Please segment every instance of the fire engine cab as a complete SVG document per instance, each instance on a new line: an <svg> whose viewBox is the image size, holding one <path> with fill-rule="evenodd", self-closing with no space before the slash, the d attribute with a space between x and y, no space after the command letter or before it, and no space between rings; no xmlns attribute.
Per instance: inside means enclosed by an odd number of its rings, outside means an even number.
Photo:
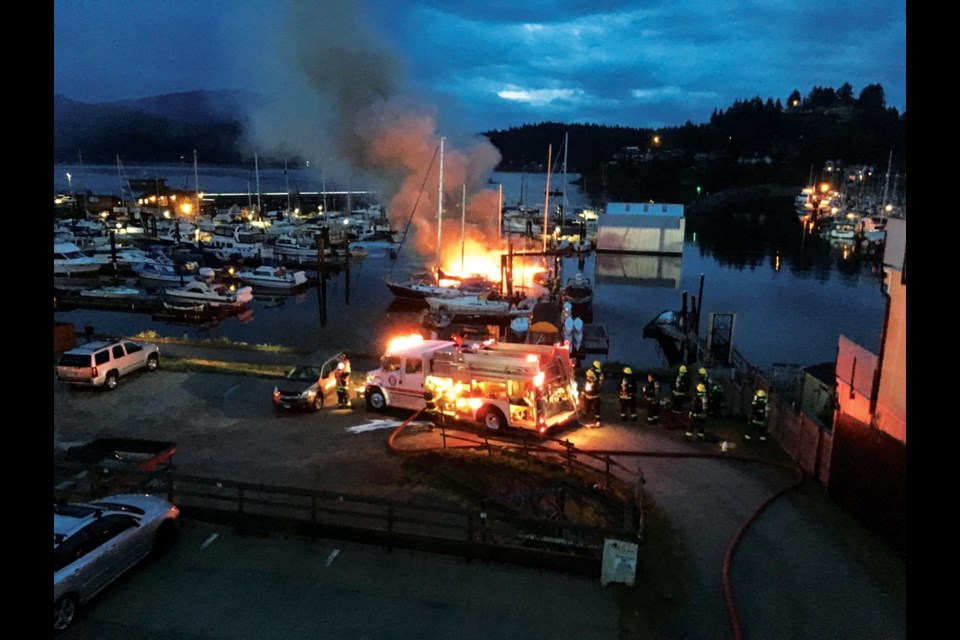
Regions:
<svg viewBox="0 0 960 640"><path fill-rule="evenodd" d="M492 340L473 342L426 340L419 336L408 336L391 342L381 360L381 367L368 374L364 391L369 409L378 410L391 406L417 410L426 408L435 420L450 420L481 425L492 430L511 428L529 429L541 433L574 420L578 414L578 393L573 364L566 346L503 343Z"/></svg>

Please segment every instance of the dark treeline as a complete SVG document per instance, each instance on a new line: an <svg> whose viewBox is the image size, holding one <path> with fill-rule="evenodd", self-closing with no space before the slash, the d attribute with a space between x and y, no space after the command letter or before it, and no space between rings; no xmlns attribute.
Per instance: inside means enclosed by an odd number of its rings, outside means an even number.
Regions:
<svg viewBox="0 0 960 640"><path fill-rule="evenodd" d="M897 174L905 175L906 115L886 106L883 87L874 83L857 94L848 82L838 89L815 87L804 97L797 89L783 102L778 98L738 100L727 109L715 111L707 123L661 128L640 128L547 122L482 133L501 151L501 171L545 171L548 152L552 147L551 170L560 172L565 138L568 173L582 173L582 186L595 202L656 200L688 203L720 190L761 185L802 186L828 160L849 165L867 165L885 171L892 151ZM243 140L243 122L239 117L221 116L207 104L211 97L198 93L170 96L165 111L158 106L166 96L150 99L151 109L142 108L147 101L90 105L73 102L61 96L54 96L54 162L73 162L81 155L86 163L110 164L119 156L125 162L170 162L197 152L203 163L232 166L248 163L252 155ZM199 114L187 120L182 113Z"/></svg>
<svg viewBox="0 0 960 640"><path fill-rule="evenodd" d="M814 87L805 98L796 89L783 104L780 100L755 98L736 102L726 110L715 110L708 123L655 129L555 123L549 122L484 133L502 153L501 170L545 171L548 146L555 152L551 164L558 162L565 135L568 141L567 171L582 174L583 186L595 202L656 200L689 203L708 193L734 188L767 185L801 186L829 160L849 166L869 165L884 173L892 151L895 164L893 171L905 176L906 115L886 106L882 86L869 85L856 96L848 83L839 89Z"/></svg>

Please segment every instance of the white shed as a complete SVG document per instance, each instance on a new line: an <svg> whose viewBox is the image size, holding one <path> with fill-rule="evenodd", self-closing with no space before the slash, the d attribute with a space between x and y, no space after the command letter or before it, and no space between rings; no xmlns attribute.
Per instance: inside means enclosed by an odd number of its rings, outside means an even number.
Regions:
<svg viewBox="0 0 960 640"><path fill-rule="evenodd" d="M609 203L604 213L598 217L596 248L598 252L650 253L657 254L682 255L685 227L684 206L680 204L652 203Z"/></svg>

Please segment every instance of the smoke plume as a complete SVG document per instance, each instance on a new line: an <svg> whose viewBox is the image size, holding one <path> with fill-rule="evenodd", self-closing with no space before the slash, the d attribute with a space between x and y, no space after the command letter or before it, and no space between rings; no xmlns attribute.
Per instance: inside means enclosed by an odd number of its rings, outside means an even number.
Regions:
<svg viewBox="0 0 960 640"><path fill-rule="evenodd" d="M376 191L387 209L392 229L401 230L410 225L407 238L424 257L437 252L437 217L444 219L443 244L455 238L459 254L463 218L470 226L473 239L491 247L497 243L498 195L486 187L486 180L500 159L499 151L485 138L457 130L437 131L438 111L418 98L409 87L403 57L389 47L386 38L377 36L364 18L365 3L357 0L327 0L312 2L290 1L277 4L284 13L283 27L260 46L253 47L250 65L266 98L249 120L248 142L262 153L305 158L322 173L325 183L343 189ZM442 161L443 213L439 216L440 138L444 138ZM466 193L466 212L462 207L464 189Z"/></svg>

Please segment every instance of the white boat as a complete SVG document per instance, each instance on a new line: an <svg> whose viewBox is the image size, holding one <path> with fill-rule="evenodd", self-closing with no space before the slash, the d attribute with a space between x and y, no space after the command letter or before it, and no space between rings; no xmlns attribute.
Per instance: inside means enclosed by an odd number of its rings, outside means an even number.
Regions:
<svg viewBox="0 0 960 640"><path fill-rule="evenodd" d="M234 290L221 283L213 283L197 280L193 280L178 288L168 288L164 290L167 297L176 300L203 302L213 306L236 306L248 303L253 299L252 286L247 286Z"/></svg>
<svg viewBox="0 0 960 640"><path fill-rule="evenodd" d="M244 225L224 225L217 227L204 246L204 250L214 253L220 260L230 260L235 258L248 259L259 259L273 255L269 245L265 242L266 236L261 230Z"/></svg>
<svg viewBox="0 0 960 640"><path fill-rule="evenodd" d="M168 264L150 261L133 265L132 269L138 278L147 282L164 283L181 283L195 278L197 274L197 264L193 262L178 267L173 264Z"/></svg>
<svg viewBox="0 0 960 640"><path fill-rule="evenodd" d="M101 287L81 290L80 295L85 297L106 298L130 298L137 297L140 293L139 289L123 286L103 286Z"/></svg>
<svg viewBox="0 0 960 640"><path fill-rule="evenodd" d="M853 222L845 219L843 220L834 220L830 227L828 235L831 239L838 240L853 240L856 235L856 224Z"/></svg>
<svg viewBox="0 0 960 640"><path fill-rule="evenodd" d="M492 316L496 317L527 316L532 315L533 306L536 302L536 298L527 298L515 307L509 301L493 291L472 295L467 295L455 297L428 297L424 299L434 313L447 312L459 316Z"/></svg>
<svg viewBox="0 0 960 640"><path fill-rule="evenodd" d="M100 261L83 253L77 245L72 243L54 243L54 275L87 275L97 273L101 267Z"/></svg>
<svg viewBox="0 0 960 640"><path fill-rule="evenodd" d="M282 234L268 242L268 246L273 250L274 254L280 258L298 260L309 259L311 258L315 260L317 256L317 247L314 239L306 237L287 234Z"/></svg>
<svg viewBox="0 0 960 640"><path fill-rule="evenodd" d="M258 287L266 287L278 289L294 289L305 285L308 281L306 272L302 270L291 271L282 266L272 266L265 265L252 269L240 270L235 275L246 284Z"/></svg>

